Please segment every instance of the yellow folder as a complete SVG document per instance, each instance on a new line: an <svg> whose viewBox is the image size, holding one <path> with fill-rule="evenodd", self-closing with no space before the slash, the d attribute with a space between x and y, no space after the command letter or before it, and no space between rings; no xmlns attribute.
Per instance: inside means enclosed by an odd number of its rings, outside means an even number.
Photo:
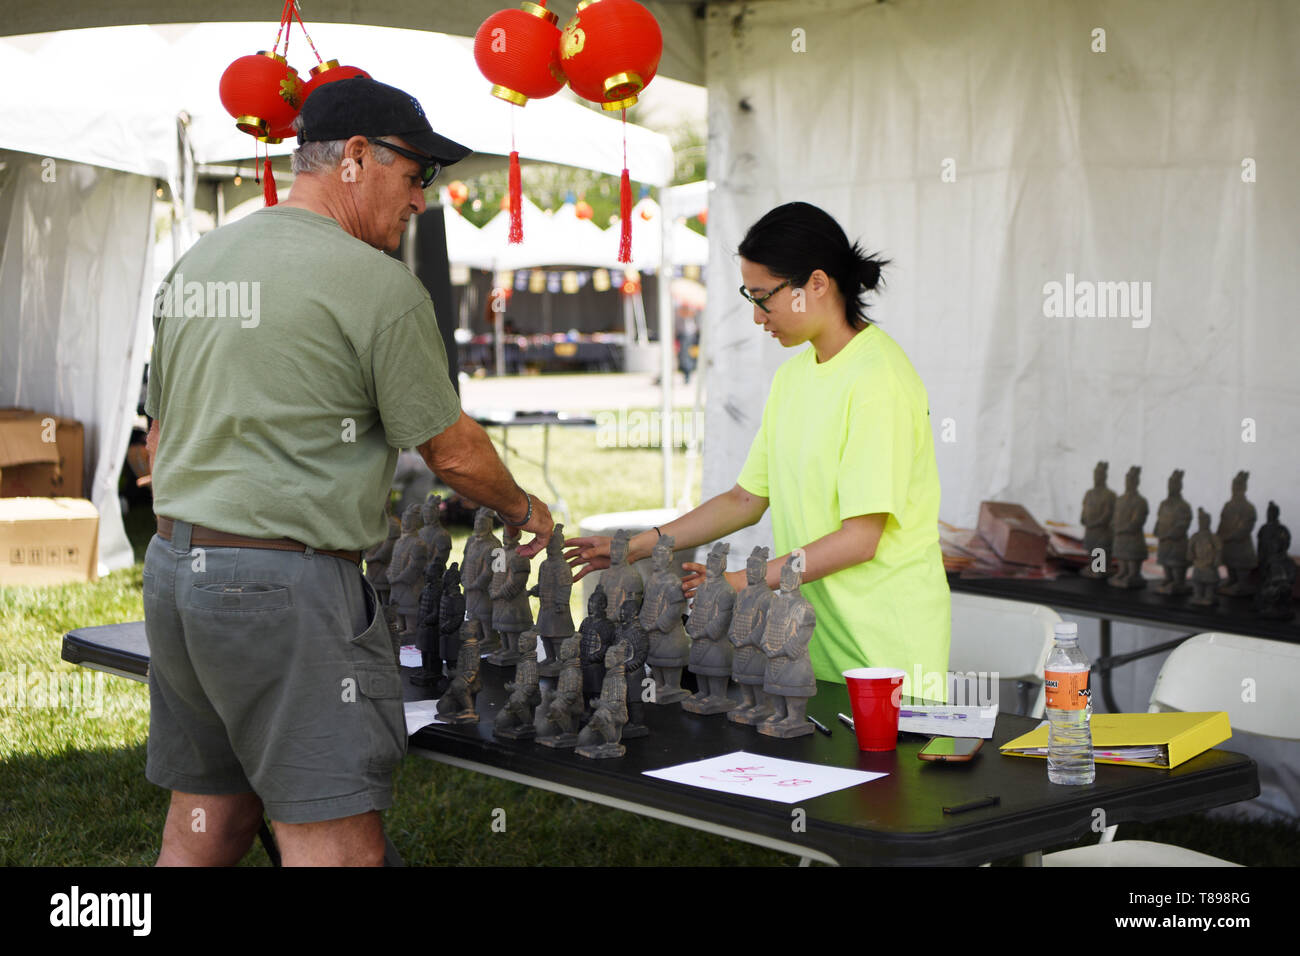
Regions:
<svg viewBox="0 0 1300 956"><path fill-rule="evenodd" d="M1090 720L1095 762L1161 768L1172 768L1230 738L1231 731L1227 712L1177 712L1110 714L1094 714ZM1007 755L1046 757L1049 729L1045 721L1041 726L1001 746L1000 751ZM1122 748L1144 748L1126 757Z"/></svg>

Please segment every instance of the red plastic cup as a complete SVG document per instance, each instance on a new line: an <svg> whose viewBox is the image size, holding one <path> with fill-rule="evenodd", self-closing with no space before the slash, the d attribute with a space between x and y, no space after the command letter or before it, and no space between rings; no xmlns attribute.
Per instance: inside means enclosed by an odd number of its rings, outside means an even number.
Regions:
<svg viewBox="0 0 1300 956"><path fill-rule="evenodd" d="M900 669L875 667L851 669L843 672L850 701L854 727L860 751L891 751L896 750L902 689L906 672Z"/></svg>

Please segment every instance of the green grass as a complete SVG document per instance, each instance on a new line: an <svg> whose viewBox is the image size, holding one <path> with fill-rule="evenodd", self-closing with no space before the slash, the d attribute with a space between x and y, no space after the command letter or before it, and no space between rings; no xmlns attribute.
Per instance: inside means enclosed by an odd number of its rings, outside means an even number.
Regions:
<svg viewBox="0 0 1300 956"><path fill-rule="evenodd" d="M149 865L155 860L169 795L143 778L149 713L147 688L138 682L92 672L59 660L62 635L72 628L143 619L140 563L90 584L43 588L0 588L0 678L15 682L20 670L43 687L58 686L62 706L39 706L31 695L22 708L9 696L0 703L0 865L86 866ZM385 813L385 828L407 862L414 865L794 865L794 857L420 759L406 759L395 775L395 805ZM598 449L594 429L552 429L552 475L573 512L570 534L591 514L661 506L660 457L657 449ZM1198 815L1148 824L1121 825L1120 838L1167 841L1250 865L1295 865L1300 859L1300 831L1287 827L1213 820ZM518 457L540 461L543 439L535 428L512 430L510 467L523 487L548 498L540 467ZM152 531L152 514L139 508L126 517L139 561ZM243 864L268 865L266 854L256 845ZM675 489L680 490L686 467L680 452L675 459ZM493 809L505 809L505 832L493 831ZM453 529L454 557L460 554L467 531ZM68 701L73 680L82 692L76 708ZM580 588L575 588L574 613L581 613Z"/></svg>

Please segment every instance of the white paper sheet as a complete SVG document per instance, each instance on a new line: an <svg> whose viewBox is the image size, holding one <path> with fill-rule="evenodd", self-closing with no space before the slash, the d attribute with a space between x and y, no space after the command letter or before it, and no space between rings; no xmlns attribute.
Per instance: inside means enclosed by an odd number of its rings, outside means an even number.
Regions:
<svg viewBox="0 0 1300 956"><path fill-rule="evenodd" d="M643 772L648 776L708 789L788 803L793 803L884 777L885 773L850 770L763 756L740 751L699 761Z"/></svg>
<svg viewBox="0 0 1300 956"><path fill-rule="evenodd" d="M403 645L400 649L399 662L402 667L418 668L422 666L423 662L421 653L415 645Z"/></svg>
<svg viewBox="0 0 1300 956"><path fill-rule="evenodd" d="M437 700L405 702L405 713L408 737L420 729L434 723L447 723L438 716L436 709Z"/></svg>
<svg viewBox="0 0 1300 956"><path fill-rule="evenodd" d="M903 706L900 710L899 731L936 736L992 738L995 727L996 708L948 706ZM927 716L903 716L908 713Z"/></svg>

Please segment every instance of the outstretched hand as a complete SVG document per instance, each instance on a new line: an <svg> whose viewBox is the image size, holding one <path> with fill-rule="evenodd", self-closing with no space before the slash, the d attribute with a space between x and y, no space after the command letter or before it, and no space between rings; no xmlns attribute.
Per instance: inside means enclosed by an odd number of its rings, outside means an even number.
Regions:
<svg viewBox="0 0 1300 956"><path fill-rule="evenodd" d="M605 536L590 536L565 539L563 557L572 569L579 570L572 579L577 582L591 572L610 568L610 549L612 538Z"/></svg>
<svg viewBox="0 0 1300 956"><path fill-rule="evenodd" d="M697 590L704 582L706 575L706 566L701 564L692 562L684 562L681 567L688 572L682 579L682 586L685 597L689 600L694 598ZM724 577L734 590L741 591L747 584L745 571L725 572Z"/></svg>

